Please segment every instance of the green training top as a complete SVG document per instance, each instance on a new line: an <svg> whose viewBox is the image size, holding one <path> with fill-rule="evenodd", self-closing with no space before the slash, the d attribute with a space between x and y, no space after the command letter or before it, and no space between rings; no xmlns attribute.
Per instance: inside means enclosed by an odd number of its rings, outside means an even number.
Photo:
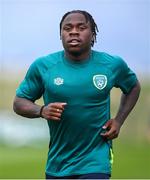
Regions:
<svg viewBox="0 0 150 180"><path fill-rule="evenodd" d="M48 153L48 157L46 169L46 174L54 176L64 176L77 175L91 173L111 173L111 142L107 142L101 137L102 127L110 118L110 92L113 87L119 87L125 94L129 93L137 81L136 76L129 68L125 62L119 56L112 56L106 53L94 51L92 49L90 57L82 62L76 62L69 60L64 57L64 51L57 52L37 59L30 67L23 81L20 85L16 92L17 96L29 99L33 102L38 99L43 95L44 102L46 105L53 102L66 102L67 104L63 113L60 121L48 120L48 124L50 131L50 148Z"/></svg>

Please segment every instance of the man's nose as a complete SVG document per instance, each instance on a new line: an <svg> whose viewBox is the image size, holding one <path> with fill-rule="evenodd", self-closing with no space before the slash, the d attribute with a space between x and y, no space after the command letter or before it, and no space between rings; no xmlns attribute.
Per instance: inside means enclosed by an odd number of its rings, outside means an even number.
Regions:
<svg viewBox="0 0 150 180"><path fill-rule="evenodd" d="M72 27L72 31L71 29L70 34L74 34L72 35L76 34L79 34L79 30L78 29L74 27L73 29Z"/></svg>

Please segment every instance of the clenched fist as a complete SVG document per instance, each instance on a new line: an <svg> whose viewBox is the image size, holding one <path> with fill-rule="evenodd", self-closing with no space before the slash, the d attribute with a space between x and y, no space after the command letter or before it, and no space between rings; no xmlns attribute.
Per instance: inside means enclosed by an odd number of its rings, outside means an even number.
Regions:
<svg viewBox="0 0 150 180"><path fill-rule="evenodd" d="M42 108L41 116L46 119L49 120L60 120L61 118L62 112L63 112L65 107L67 104L68 103L60 102L54 102L56 103L51 103L46 106L44 106L43 110Z"/></svg>

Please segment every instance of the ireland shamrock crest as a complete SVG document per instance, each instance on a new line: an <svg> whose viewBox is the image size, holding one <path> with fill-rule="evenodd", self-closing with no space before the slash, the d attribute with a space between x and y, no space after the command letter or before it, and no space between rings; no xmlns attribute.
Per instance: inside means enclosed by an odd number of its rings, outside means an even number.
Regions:
<svg viewBox="0 0 150 180"><path fill-rule="evenodd" d="M101 90L105 88L107 84L107 77L104 75L94 75L93 78L93 82L96 88L100 89Z"/></svg>

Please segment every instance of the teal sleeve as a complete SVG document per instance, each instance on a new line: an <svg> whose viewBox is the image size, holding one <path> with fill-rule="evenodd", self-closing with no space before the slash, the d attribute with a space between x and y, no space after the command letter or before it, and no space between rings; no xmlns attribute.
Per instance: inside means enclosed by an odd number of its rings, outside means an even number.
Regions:
<svg viewBox="0 0 150 180"><path fill-rule="evenodd" d="M21 83L16 91L16 96L28 99L34 102L34 101L38 99L42 96L44 89L41 75L36 61L30 66L30 68L28 70L24 79Z"/></svg>
<svg viewBox="0 0 150 180"><path fill-rule="evenodd" d="M122 59L118 57L118 66L117 68L118 72L116 76L115 87L120 88L124 94L128 94L132 89L135 85L137 81L137 78L135 74Z"/></svg>

